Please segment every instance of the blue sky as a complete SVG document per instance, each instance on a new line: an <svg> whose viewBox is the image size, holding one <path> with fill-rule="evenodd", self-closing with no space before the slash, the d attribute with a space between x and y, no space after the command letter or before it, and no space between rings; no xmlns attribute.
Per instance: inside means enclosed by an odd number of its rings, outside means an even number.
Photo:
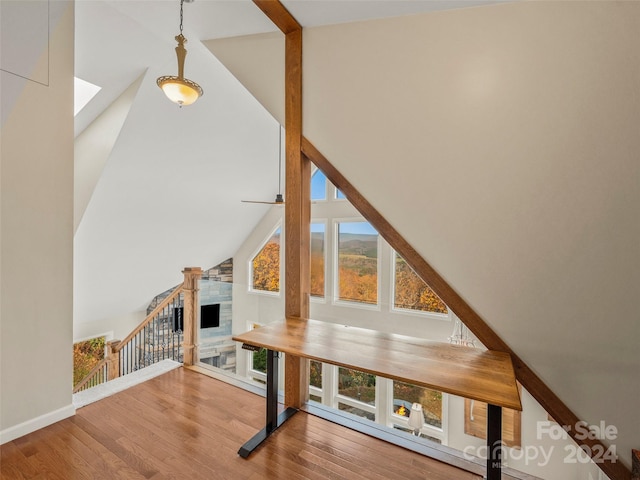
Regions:
<svg viewBox="0 0 640 480"><path fill-rule="evenodd" d="M365 234L376 235L379 233L367 222L340 222L339 233L358 234Z"/></svg>
<svg viewBox="0 0 640 480"><path fill-rule="evenodd" d="M322 200L326 199L326 178L324 174L318 169L314 174L311 179L311 200Z"/></svg>

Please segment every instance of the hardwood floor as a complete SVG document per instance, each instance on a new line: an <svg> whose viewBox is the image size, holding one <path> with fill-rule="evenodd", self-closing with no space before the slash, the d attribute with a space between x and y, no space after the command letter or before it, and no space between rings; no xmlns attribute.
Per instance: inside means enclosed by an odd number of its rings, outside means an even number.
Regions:
<svg viewBox="0 0 640 480"><path fill-rule="evenodd" d="M203 375L180 368L78 410L75 416L0 446L0 475L2 479L51 479L55 480L94 479L246 479L250 480L273 479L372 479L376 480L393 479L476 479L480 477L302 412L295 415L246 460L237 455L238 448L264 425L264 398Z"/></svg>

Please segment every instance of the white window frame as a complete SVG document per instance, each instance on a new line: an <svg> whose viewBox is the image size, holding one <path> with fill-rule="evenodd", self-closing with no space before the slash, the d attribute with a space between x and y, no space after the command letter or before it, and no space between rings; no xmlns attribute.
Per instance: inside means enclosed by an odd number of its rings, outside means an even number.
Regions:
<svg viewBox="0 0 640 480"><path fill-rule="evenodd" d="M394 424L402 426L411 429L408 424L408 417L400 416L393 412L393 384L394 380L380 377L381 383L381 395L384 395L386 399L386 406L383 414L385 417L385 424L389 427L393 427ZM440 428L425 423L420 433L440 440L442 445L448 445L448 394L441 392L442 396L442 427Z"/></svg>
<svg viewBox="0 0 640 480"><path fill-rule="evenodd" d="M310 221L310 224L320 224L324 225L324 238L323 243L324 247L323 251L324 263L324 289L322 297L315 296L310 294L309 297L311 302L320 303L327 303L328 293L328 252L329 226L328 219L324 218L315 218Z"/></svg>
<svg viewBox="0 0 640 480"><path fill-rule="evenodd" d="M266 373L258 371L253 369L253 356L255 352L251 351L245 350L247 357L247 376L250 380L254 381L258 380L260 384L262 382L266 383ZM255 323L249 322L249 330L253 330L262 326L260 323Z"/></svg>
<svg viewBox="0 0 640 480"><path fill-rule="evenodd" d="M344 192L342 192L345 197L346 198L339 198L337 193L341 190L337 187L332 184L331 183L333 192L332 191L331 198L334 202L335 201L341 202L348 201Z"/></svg>
<svg viewBox="0 0 640 480"><path fill-rule="evenodd" d="M362 217L351 217L349 218L334 218L332 223L333 233L333 259L332 263L333 269L332 284L332 304L336 306L346 306L368 310L381 311L381 252L382 246L380 233L378 231L377 242L377 287L376 304L340 299L339 290L339 223L370 223Z"/></svg>
<svg viewBox="0 0 640 480"><path fill-rule="evenodd" d="M274 297L280 297L283 289L283 276L284 264L283 260L284 242L284 232L282 220L279 220L274 228L271 229L269 235L264 238L259 247L250 255L247 263L248 273L248 293L263 295ZM262 251L270 240L280 228L279 277L279 292L272 292L254 288L253 283L253 261L258 254Z"/></svg>
<svg viewBox="0 0 640 480"><path fill-rule="evenodd" d="M339 410L339 403L345 404L352 407L357 408L366 412L374 414L374 422L378 423L379 414L378 410L379 400L379 392L378 381L380 377L375 376L376 387L375 388L375 405L370 405L366 403L339 393L339 368L347 368L336 365L323 364L323 374L325 370L325 365L333 368L332 383L333 389L331 401L332 402L331 407ZM323 377L323 386L325 385Z"/></svg>
<svg viewBox="0 0 640 480"><path fill-rule="evenodd" d="M373 414L375 418L374 422L391 428L395 425L403 426L410 430L407 417L399 416L393 412L393 380L386 377L376 376L376 393L374 406L368 404L338 393L339 365L322 363L322 389L309 385L309 394L320 397L322 404L339 410L339 402ZM438 428L431 425L425 424L420 433L439 440L443 446L448 444L449 395L442 392L442 427Z"/></svg>

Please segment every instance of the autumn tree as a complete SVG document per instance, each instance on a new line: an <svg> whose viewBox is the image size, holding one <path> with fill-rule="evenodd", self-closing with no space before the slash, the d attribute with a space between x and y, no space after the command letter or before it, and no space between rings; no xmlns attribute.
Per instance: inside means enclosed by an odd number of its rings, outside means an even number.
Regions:
<svg viewBox="0 0 640 480"><path fill-rule="evenodd" d="M73 381L74 386L86 377L89 373L100 361L104 359L105 347L105 337L99 337L85 341L73 344L73 360L74 364Z"/></svg>
<svg viewBox="0 0 640 480"><path fill-rule="evenodd" d="M399 308L417 310L438 313L448 313L447 307L444 303L433 291L411 268L400 256L396 255L395 286L395 294L394 307Z"/></svg>
<svg viewBox="0 0 640 480"><path fill-rule="evenodd" d="M324 274L325 268L324 263L324 255L321 253L312 253L310 261L310 275L311 279L310 290L311 295L320 297L324 297Z"/></svg>
<svg viewBox="0 0 640 480"><path fill-rule="evenodd" d="M269 241L264 247L256 256L253 260L253 288L259 290L274 292L279 292L280 270L280 247L279 242L273 241Z"/></svg>

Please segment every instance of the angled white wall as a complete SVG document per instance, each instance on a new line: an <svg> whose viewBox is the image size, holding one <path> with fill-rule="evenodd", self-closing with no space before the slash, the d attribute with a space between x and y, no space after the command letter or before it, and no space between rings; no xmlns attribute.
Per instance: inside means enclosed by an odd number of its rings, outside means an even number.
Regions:
<svg viewBox="0 0 640 480"><path fill-rule="evenodd" d="M133 101L145 75L142 74L97 118L81 133L76 137L74 147L74 232L77 230L100 176L125 122Z"/></svg>
<svg viewBox="0 0 640 480"><path fill-rule="evenodd" d="M285 39L283 34L278 31L274 32L245 36L207 40L202 42L218 59L280 123L284 125L284 114L285 94L284 90L285 48ZM251 51L251 64L246 61L246 51Z"/></svg>
<svg viewBox="0 0 640 480"><path fill-rule="evenodd" d="M48 84L26 80L11 73L1 72L3 123L1 133L1 258L0 275L2 288L0 298L0 444L73 414L72 395L72 285L73 211L73 119L74 21L73 2L50 2L50 35L48 46L41 51L38 62L48 62ZM37 64L34 71L41 71Z"/></svg>
<svg viewBox="0 0 640 480"><path fill-rule="evenodd" d="M637 448L640 423L637 400L640 390L637 373L640 367L637 293L640 289L640 190L639 186L640 118L640 4L629 2L518 2L510 4L310 29L304 35L304 133L419 252L582 419L595 424L603 421L620 429L615 445L627 465L632 447Z"/></svg>

